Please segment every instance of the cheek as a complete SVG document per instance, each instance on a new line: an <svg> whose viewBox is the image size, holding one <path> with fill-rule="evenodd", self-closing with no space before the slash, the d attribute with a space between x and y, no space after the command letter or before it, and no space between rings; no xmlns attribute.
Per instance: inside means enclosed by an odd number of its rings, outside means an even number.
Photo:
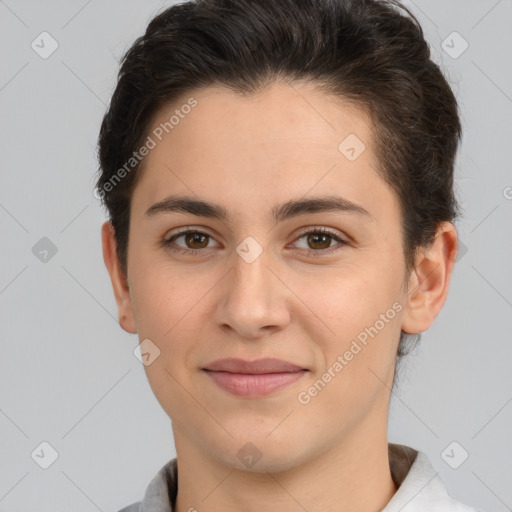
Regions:
<svg viewBox="0 0 512 512"><path fill-rule="evenodd" d="M211 311L205 309L208 304L208 291L212 289L219 280L216 273L182 269L167 264L144 262L141 259L131 285L132 301L140 340L149 339L156 345L160 353L154 364L145 367L148 378L156 395L161 387L170 396L178 396L179 386L172 393L168 390L174 386L173 376L179 382L185 383L189 377L187 373L193 370L191 354L196 350L198 342L207 341L208 332L207 323Z"/></svg>
<svg viewBox="0 0 512 512"><path fill-rule="evenodd" d="M367 260L366 263L340 265L317 274L306 276L297 276L290 283L296 295L303 304L310 309L309 317L313 316L317 319L319 328L339 339L345 339L350 335L354 335L363 330L367 325L372 324L379 319L379 315L386 312L399 297L399 278L391 268L386 273L376 265Z"/></svg>
<svg viewBox="0 0 512 512"><path fill-rule="evenodd" d="M302 329L309 331L309 336L319 348L318 371L331 368L331 373L344 374L345 379L337 379L339 387L335 393L344 393L344 389L350 389L359 382L366 382L369 377L377 378L369 373L370 368L378 375L386 376L393 367L400 334L402 303L403 298L400 293L401 277L400 271L378 255L366 253L357 264L353 263L334 269L322 276L317 275L314 279L297 278L293 289L307 306L299 319ZM339 356L343 359L336 367L339 371L332 368Z"/></svg>
<svg viewBox="0 0 512 512"><path fill-rule="evenodd" d="M194 403L184 390L189 388L190 371L193 369L189 363L189 354L194 348L194 341L202 338L200 331L202 324L198 317L201 311L201 298L205 292L200 280L187 277L161 265L143 266L140 261L140 268L133 280L132 290L134 309L137 320L137 326L140 340L148 339L156 345L159 355L150 365L144 366L147 378L155 396L164 410L175 415L186 404L186 410L193 408Z"/></svg>
<svg viewBox="0 0 512 512"><path fill-rule="evenodd" d="M185 325L193 323L193 319L199 310L197 307L205 293L213 285L214 280L202 275L160 263L146 262L141 259L133 274L130 285L133 309L137 320L137 325L140 336L151 337L162 339L172 336L173 331L182 330Z"/></svg>

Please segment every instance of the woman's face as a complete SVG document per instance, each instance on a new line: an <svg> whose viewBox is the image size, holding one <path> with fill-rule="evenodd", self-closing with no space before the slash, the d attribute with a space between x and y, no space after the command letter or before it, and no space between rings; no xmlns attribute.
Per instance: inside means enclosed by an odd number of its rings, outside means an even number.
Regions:
<svg viewBox="0 0 512 512"><path fill-rule="evenodd" d="M150 130L151 146L144 160L144 173L132 196L128 252L128 293L120 309L121 325L130 332L138 332L147 363L145 369L156 398L172 420L177 441L192 443L209 456L228 465L265 470L287 469L341 446L357 446L357 440L386 435L388 403L406 296L399 203L391 188L378 176L369 120L363 112L306 85L278 82L256 95L243 97L220 87L197 90L157 114ZM208 369L214 361L232 357L250 362L270 357L296 365L300 371L247 376L234 367L219 366L217 373ZM216 206L200 207L195 200ZM261 367L263 373L281 369ZM225 211L225 219L211 213ZM176 208L185 197L190 203ZM181 234L186 228L199 234ZM321 203L332 199L330 209Z"/></svg>

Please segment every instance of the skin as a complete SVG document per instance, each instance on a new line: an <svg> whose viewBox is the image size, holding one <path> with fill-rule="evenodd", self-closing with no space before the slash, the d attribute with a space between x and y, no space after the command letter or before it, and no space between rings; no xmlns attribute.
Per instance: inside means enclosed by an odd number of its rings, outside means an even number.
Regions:
<svg viewBox="0 0 512 512"><path fill-rule="evenodd" d="M156 114L154 126L164 121L192 95L199 104L145 157L143 174L132 195L127 277L120 269L112 225L106 221L102 228L104 260L111 277L122 328L157 345L161 353L145 370L154 394L172 422L179 469L179 485L176 510L222 511L381 511L396 491L389 468L387 432L389 402L400 329L413 334L428 329L444 304L457 251L457 233L452 223L441 223L433 244L419 252L413 273L405 275L398 197L377 173L371 122L362 110L306 84L275 82L256 95L242 96L217 86L196 90ZM261 398L236 397L217 387L201 369L211 362L225 356L253 360L265 357L284 359L309 370L298 382ZM373 325L397 301L403 308L308 404L301 404L296 397L315 383L367 326ZM365 208L370 216L341 211L308 213L276 223L270 218L271 207L288 201L337 194ZM173 193L220 204L232 214L230 223L179 211L144 215L149 207ZM177 254L160 244L187 225L211 236L204 242L180 236L173 244L183 249L200 248L201 255ZM337 148L348 134L355 134L367 147L352 163ZM235 250L248 235L254 238L264 251L249 264ZM324 227L349 243L341 246L335 238L310 242L302 232ZM252 443L262 458L249 468L236 455L248 443ZM316 257L312 252L320 253L337 246L338 250Z"/></svg>

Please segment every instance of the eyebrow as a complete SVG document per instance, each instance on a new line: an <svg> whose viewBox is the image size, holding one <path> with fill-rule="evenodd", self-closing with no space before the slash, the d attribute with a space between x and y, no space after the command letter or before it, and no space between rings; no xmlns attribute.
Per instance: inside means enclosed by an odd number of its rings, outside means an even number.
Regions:
<svg viewBox="0 0 512 512"><path fill-rule="evenodd" d="M314 198L298 200L292 200L282 204L274 206L271 210L271 216L273 221L277 223L301 215L306 214L328 212L340 212L353 213L373 219L373 216L363 207L347 199L337 196L324 196ZM185 196L173 196L171 195L156 203L149 207L144 214L147 216L152 216L159 213L164 213L181 212L203 217L217 219L227 223L230 223L234 217L227 209L219 205L199 199Z"/></svg>

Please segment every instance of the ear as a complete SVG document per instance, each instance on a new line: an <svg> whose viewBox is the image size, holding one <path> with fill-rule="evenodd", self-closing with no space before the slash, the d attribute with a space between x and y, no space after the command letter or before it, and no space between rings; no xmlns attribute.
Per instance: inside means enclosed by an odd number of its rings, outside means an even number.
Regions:
<svg viewBox="0 0 512 512"><path fill-rule="evenodd" d="M120 265L117 250L117 244L115 238L115 231L110 221L106 221L102 226L102 239L103 255L104 261L110 276L117 305L118 309L118 317L120 326L126 331L133 334L137 332L134 313L133 311L127 278L124 273Z"/></svg>
<svg viewBox="0 0 512 512"><path fill-rule="evenodd" d="M420 249L417 256L414 270L411 273L402 321L402 330L408 333L414 334L426 331L432 324L445 303L447 297L451 275L458 251L458 239L456 230L453 224L449 222L441 222L437 229L435 239L427 248Z"/></svg>

